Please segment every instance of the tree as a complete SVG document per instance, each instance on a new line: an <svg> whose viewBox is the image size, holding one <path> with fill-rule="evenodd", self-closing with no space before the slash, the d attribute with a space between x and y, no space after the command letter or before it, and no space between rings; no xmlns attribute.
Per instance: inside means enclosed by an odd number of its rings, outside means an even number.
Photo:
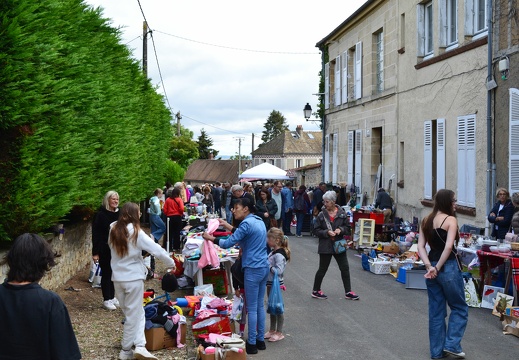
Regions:
<svg viewBox="0 0 519 360"><path fill-rule="evenodd" d="M177 163L180 167L186 170L188 167L194 160L199 158L198 143L192 139L194 134L193 132L186 128L181 125L180 128L180 136L172 135L172 140L171 138L170 145L169 158L173 161ZM177 130L176 125L171 127L172 129L172 134L176 134Z"/></svg>
<svg viewBox="0 0 519 360"><path fill-rule="evenodd" d="M264 126L265 130L262 133L261 139L265 144L282 133L286 130L288 130L288 124L286 123L286 119L278 110L273 110L270 114Z"/></svg>
<svg viewBox="0 0 519 360"><path fill-rule="evenodd" d="M198 143L199 159L211 159L210 155L212 152L213 158L217 156L218 152L214 149L210 148L213 146L213 141L207 134L204 129L202 127L200 136L198 138Z"/></svg>
<svg viewBox="0 0 519 360"><path fill-rule="evenodd" d="M241 156L237 153L234 153L236 154L232 156L228 159L231 160L240 160L241 157L241 161L242 160L249 160L251 159L250 156L246 155L241 155Z"/></svg>

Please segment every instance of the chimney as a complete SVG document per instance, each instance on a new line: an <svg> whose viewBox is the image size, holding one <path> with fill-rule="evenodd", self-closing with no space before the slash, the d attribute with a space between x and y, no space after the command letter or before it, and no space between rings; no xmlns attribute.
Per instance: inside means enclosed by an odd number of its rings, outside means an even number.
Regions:
<svg viewBox="0 0 519 360"><path fill-rule="evenodd" d="M215 159L214 158L213 152L209 152L209 159L211 160Z"/></svg>
<svg viewBox="0 0 519 360"><path fill-rule="evenodd" d="M303 127L302 125L297 125L296 130L297 133L300 139L302 137Z"/></svg>

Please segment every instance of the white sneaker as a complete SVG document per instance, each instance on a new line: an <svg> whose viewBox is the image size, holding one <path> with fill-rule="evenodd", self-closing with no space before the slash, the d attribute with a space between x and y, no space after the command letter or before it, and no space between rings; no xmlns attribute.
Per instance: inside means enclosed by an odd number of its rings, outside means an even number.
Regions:
<svg viewBox="0 0 519 360"><path fill-rule="evenodd" d="M117 307L120 307L120 304L117 298L113 297L115 298L111 299L112 304Z"/></svg>
<svg viewBox="0 0 519 360"><path fill-rule="evenodd" d="M119 354L119 360L132 360L134 357L133 351L131 349L129 350L121 350Z"/></svg>
<svg viewBox="0 0 519 360"><path fill-rule="evenodd" d="M103 306L108 310L116 310L116 308L114 304L113 304L111 300L107 300L103 302Z"/></svg>
<svg viewBox="0 0 519 360"><path fill-rule="evenodd" d="M135 347L134 354L133 352L134 356L135 359L146 360L158 360L157 358L150 353L148 351L145 347Z"/></svg>

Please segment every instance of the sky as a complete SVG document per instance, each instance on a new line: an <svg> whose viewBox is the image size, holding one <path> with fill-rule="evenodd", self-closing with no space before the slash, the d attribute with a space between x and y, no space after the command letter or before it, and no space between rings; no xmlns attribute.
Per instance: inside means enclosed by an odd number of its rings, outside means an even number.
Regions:
<svg viewBox="0 0 519 360"><path fill-rule="evenodd" d="M121 28L122 42L132 49L134 59L142 60L143 22L145 18L152 33L147 42L148 76L161 94L165 95L173 114L180 112L182 125L194 133L193 140L197 140L202 128L213 141L213 148L219 152L218 156L247 155L261 143L261 138L267 118L273 110L281 111L291 131L301 124L304 130L319 130L319 122L304 120L303 109L307 102L316 110L318 101L319 72L321 68L321 55L315 44L329 34L367 0L330 0L325 2L313 0L267 0L257 1L235 0L201 0L195 1L149 0L122 0L84 0L90 6L103 8L103 17L111 19L112 27Z"/></svg>

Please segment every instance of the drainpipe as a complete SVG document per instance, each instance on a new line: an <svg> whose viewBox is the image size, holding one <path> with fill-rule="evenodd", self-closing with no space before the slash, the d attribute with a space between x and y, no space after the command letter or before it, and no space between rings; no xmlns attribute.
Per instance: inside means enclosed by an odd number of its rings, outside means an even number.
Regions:
<svg viewBox="0 0 519 360"><path fill-rule="evenodd" d="M326 122L326 110L325 108L323 112L322 125L322 159L321 164L322 164L321 168L322 172L322 179L321 181L325 182L325 165L326 167L325 160L325 144ZM323 48L321 48L321 55L322 73L324 77L325 65L324 63L325 59L325 53ZM325 88L324 93L326 93L326 89Z"/></svg>
<svg viewBox="0 0 519 360"><path fill-rule="evenodd" d="M486 214L489 213L493 204L495 184L495 164L493 164L492 153L492 113L491 102L492 90L488 90L487 93L487 187L486 192L487 196L486 209ZM493 31L493 26L492 22L493 14L492 1L487 1L487 12L488 16L487 20L488 36L487 47L488 45L487 72L487 81L491 81L493 74L492 70L493 68L493 51L492 47Z"/></svg>

